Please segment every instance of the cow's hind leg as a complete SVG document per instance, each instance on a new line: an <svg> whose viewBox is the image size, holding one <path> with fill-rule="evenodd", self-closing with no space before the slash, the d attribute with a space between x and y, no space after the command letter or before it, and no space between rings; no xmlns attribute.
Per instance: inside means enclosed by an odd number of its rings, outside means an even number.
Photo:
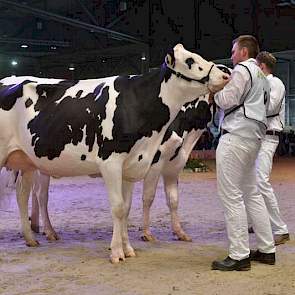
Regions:
<svg viewBox="0 0 295 295"><path fill-rule="evenodd" d="M35 186L36 180L35 174L34 176L33 185L31 197L32 197L32 201L31 216L31 228L35 233L39 233L40 232L39 213L39 204L36 190Z"/></svg>
<svg viewBox="0 0 295 295"><path fill-rule="evenodd" d="M126 181L123 181L122 190L124 200L125 208L124 218L123 222L122 235L123 248L125 256L126 257L132 257L136 256L134 250L130 244L129 240L128 231L128 218L131 205L132 201L132 195L134 184L134 183Z"/></svg>
<svg viewBox="0 0 295 295"><path fill-rule="evenodd" d="M19 208L23 234L26 241L26 245L34 247L39 245L38 241L35 238L30 226L28 212L28 202L33 180L33 172L31 171L26 171L22 173L22 176L18 179L17 186L17 200Z"/></svg>
<svg viewBox="0 0 295 295"><path fill-rule="evenodd" d="M59 240L59 236L57 234L54 230L50 221L48 213L48 195L49 189L50 177L41 173L37 171L34 178L34 183L32 195L33 198L37 198L40 209L41 215L42 220L44 229L43 229L48 241L54 241Z"/></svg>
<svg viewBox="0 0 295 295"><path fill-rule="evenodd" d="M157 240L152 234L150 230L150 209L155 197L157 185L159 180L160 174L157 170L156 172L155 169L151 168L144 180L143 189L143 232L142 239L145 241L155 241Z"/></svg>
<svg viewBox="0 0 295 295"><path fill-rule="evenodd" d="M178 210L178 176L164 175L163 176L166 195L167 204L170 210L171 216L172 228L173 232L177 235L178 239L182 241L192 241L191 237L185 233L181 226L180 221L177 210Z"/></svg>
<svg viewBox="0 0 295 295"><path fill-rule="evenodd" d="M35 176L33 177L32 194L32 202L31 215L29 219L30 219L31 223L31 228L33 232L38 233L40 232L39 219L39 205L38 201L37 196L34 192L34 190ZM17 183L17 181L21 181L21 173L22 172L19 171L15 172L15 183Z"/></svg>
<svg viewBox="0 0 295 295"><path fill-rule="evenodd" d="M125 211L125 206L122 191L122 166L119 162L114 165L114 163L107 161L104 165L100 165L100 169L107 188L110 203L113 222L113 234L111 244L111 254L110 258L112 263L117 263L121 260L125 261L125 255L124 255L122 239L123 226Z"/></svg>

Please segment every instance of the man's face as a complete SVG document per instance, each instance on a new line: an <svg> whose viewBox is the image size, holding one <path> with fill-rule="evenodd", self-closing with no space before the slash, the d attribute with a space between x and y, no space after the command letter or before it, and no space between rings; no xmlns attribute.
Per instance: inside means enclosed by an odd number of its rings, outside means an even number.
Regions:
<svg viewBox="0 0 295 295"><path fill-rule="evenodd" d="M237 42L233 44L232 51L231 59L233 63L234 66L240 62L245 60L243 56L243 48L240 49L238 44Z"/></svg>

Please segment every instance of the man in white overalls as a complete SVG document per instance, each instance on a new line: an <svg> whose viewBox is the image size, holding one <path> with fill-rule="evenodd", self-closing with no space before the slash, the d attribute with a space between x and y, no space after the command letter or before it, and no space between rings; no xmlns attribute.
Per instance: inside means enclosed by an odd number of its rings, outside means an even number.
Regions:
<svg viewBox="0 0 295 295"><path fill-rule="evenodd" d="M212 262L212 269L225 271L240 270L249 270L251 266L250 260L254 260L268 264L275 264L275 247L268 212L262 196L258 191L256 179L255 163L261 144L261 140L265 137L267 120L266 119L266 111L268 107L270 90L268 81L263 73L257 65L255 58L259 51L258 43L255 37L248 35L243 35L233 41L232 54L231 58L234 66L230 80L223 90L217 93L214 98L217 105L224 110L225 115L222 124L222 133L216 153L217 184L218 194L224 207L225 220L229 242L229 254L226 259ZM246 207L255 229L258 250L250 253L248 227Z"/></svg>
<svg viewBox="0 0 295 295"><path fill-rule="evenodd" d="M267 129L265 138L263 139L256 163L258 188L264 199L270 218L272 228L274 235L275 245L283 244L290 239L287 226L281 218L280 212L277 200L269 180L272 168L273 161L273 157L279 143L279 133L284 129L285 115L285 87L282 81L278 78L272 75L276 64L276 58L271 53L263 51L259 53L256 58L258 65L264 73L270 83L270 100L267 119Z"/></svg>

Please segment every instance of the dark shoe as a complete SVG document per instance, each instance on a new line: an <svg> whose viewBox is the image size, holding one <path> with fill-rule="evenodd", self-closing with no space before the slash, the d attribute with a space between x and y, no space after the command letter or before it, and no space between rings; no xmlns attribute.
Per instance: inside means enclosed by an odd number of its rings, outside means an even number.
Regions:
<svg viewBox="0 0 295 295"><path fill-rule="evenodd" d="M239 261L240 260L236 260L229 258L231 257L228 257L221 261L213 261L211 268L212 270L229 271L235 271L233 270L242 271L246 271L250 270L251 267L250 258L246 258Z"/></svg>
<svg viewBox="0 0 295 295"><path fill-rule="evenodd" d="M254 231L253 227L249 227L248 229L248 233L254 233Z"/></svg>
<svg viewBox="0 0 295 295"><path fill-rule="evenodd" d="M283 234L275 235L274 236L275 245L278 245L283 244L290 240L290 237L288 232L287 234Z"/></svg>
<svg viewBox="0 0 295 295"><path fill-rule="evenodd" d="M250 260L253 261L257 261L265 264L274 265L275 263L275 253L263 253L258 250L251 250L250 253Z"/></svg>

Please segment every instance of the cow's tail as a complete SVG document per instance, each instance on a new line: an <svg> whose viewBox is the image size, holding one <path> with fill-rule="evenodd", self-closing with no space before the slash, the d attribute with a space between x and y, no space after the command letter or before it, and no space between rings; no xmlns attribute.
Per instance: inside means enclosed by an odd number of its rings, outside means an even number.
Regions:
<svg viewBox="0 0 295 295"><path fill-rule="evenodd" d="M6 208L9 206L11 197L16 195L15 194L15 193L17 174L16 172L11 170L7 170L6 168L0 168L0 208Z"/></svg>

